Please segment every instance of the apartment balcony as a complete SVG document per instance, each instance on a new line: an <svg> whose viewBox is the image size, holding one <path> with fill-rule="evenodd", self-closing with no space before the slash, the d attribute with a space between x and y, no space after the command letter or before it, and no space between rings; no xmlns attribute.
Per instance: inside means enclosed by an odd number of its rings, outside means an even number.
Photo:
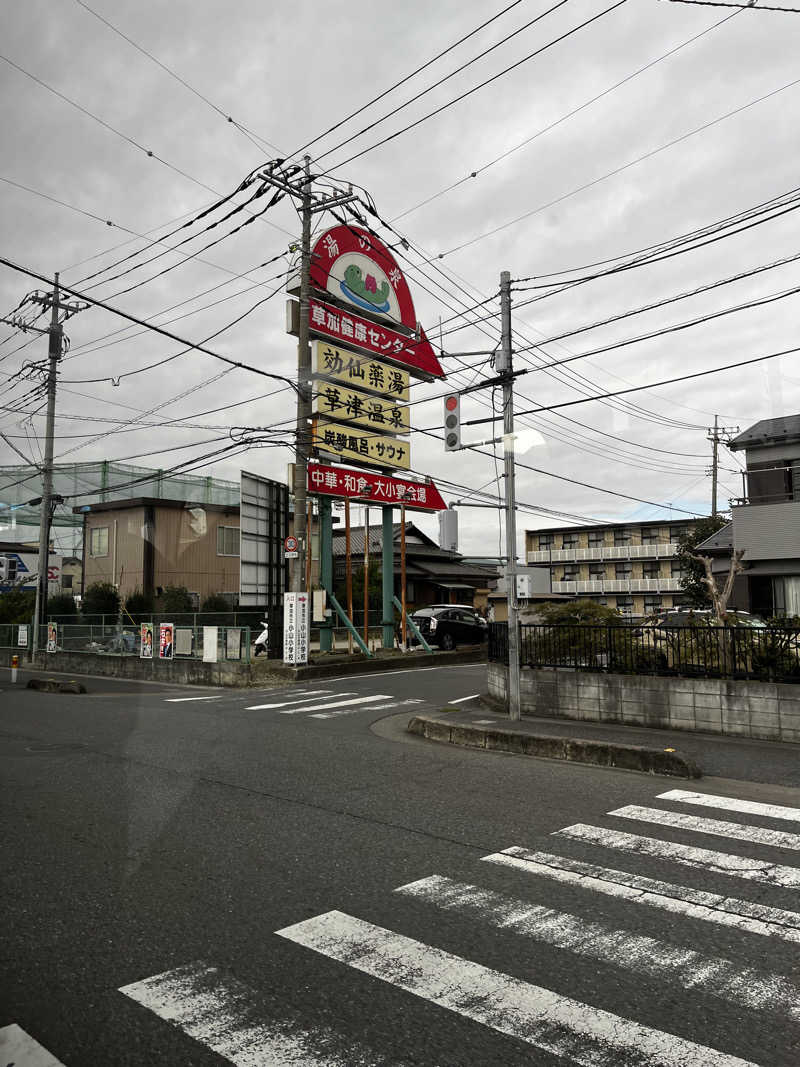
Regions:
<svg viewBox="0 0 800 1067"><path fill-rule="evenodd" d="M655 578L609 579L566 581L552 581L552 592L574 595L581 594L595 594L618 593L624 594L637 593L661 593L680 592L679 576L670 576Z"/></svg>
<svg viewBox="0 0 800 1067"><path fill-rule="evenodd" d="M640 545L607 545L595 547L581 547L562 549L546 549L532 550L527 553L527 564L542 564L586 561L625 560L668 558L674 555L678 549L678 545L674 543L655 543Z"/></svg>

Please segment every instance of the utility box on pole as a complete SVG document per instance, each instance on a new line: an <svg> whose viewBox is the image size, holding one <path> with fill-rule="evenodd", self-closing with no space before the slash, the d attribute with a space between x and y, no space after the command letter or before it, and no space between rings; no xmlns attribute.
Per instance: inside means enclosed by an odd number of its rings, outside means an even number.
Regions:
<svg viewBox="0 0 800 1067"><path fill-rule="evenodd" d="M458 552L458 512L451 507L439 512L438 516L439 526L439 543L441 548L448 551L454 552Z"/></svg>

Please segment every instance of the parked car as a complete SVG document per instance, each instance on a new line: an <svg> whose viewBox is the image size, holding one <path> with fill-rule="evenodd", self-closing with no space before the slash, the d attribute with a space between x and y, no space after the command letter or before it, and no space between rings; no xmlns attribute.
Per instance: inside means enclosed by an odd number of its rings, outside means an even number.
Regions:
<svg viewBox="0 0 800 1067"><path fill-rule="evenodd" d="M465 605L431 605L417 610L410 617L428 643L439 647L444 650L451 650L460 645L476 645L486 640L488 628L485 622L472 607ZM417 642L412 632L409 636L412 644Z"/></svg>
<svg viewBox="0 0 800 1067"><path fill-rule="evenodd" d="M752 666L752 653L760 647L757 638L731 643L717 626L713 613L706 609L677 608L655 614L643 622L634 633L641 643L640 665L651 665L663 669L701 672L733 669L750 670ZM726 613L726 627L756 631L766 631L766 624L760 618L743 611L731 610Z"/></svg>

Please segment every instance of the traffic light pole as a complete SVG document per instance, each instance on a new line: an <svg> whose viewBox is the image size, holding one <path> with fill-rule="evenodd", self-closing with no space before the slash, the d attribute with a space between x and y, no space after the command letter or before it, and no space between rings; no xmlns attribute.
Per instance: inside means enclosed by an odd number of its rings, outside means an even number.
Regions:
<svg viewBox="0 0 800 1067"><path fill-rule="evenodd" d="M521 716L520 689L519 629L516 580L516 527L513 386L513 362L511 320L511 296L510 273L503 271L500 280L501 320L501 351L497 369L503 379L504 479L506 522L506 551L507 559L506 574L508 617L508 702L510 719L519 720Z"/></svg>

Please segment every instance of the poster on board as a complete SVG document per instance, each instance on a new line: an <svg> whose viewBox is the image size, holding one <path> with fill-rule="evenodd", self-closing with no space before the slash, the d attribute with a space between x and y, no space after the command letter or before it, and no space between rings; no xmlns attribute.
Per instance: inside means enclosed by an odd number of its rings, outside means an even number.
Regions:
<svg viewBox="0 0 800 1067"><path fill-rule="evenodd" d="M153 659L153 622L140 623L140 658Z"/></svg>
<svg viewBox="0 0 800 1067"><path fill-rule="evenodd" d="M58 623L50 622L47 628L47 653L53 653L57 652Z"/></svg>
<svg viewBox="0 0 800 1067"><path fill-rule="evenodd" d="M173 641L174 635L174 624L170 623L161 623L159 626L159 659L173 659L174 653L174 645Z"/></svg>

